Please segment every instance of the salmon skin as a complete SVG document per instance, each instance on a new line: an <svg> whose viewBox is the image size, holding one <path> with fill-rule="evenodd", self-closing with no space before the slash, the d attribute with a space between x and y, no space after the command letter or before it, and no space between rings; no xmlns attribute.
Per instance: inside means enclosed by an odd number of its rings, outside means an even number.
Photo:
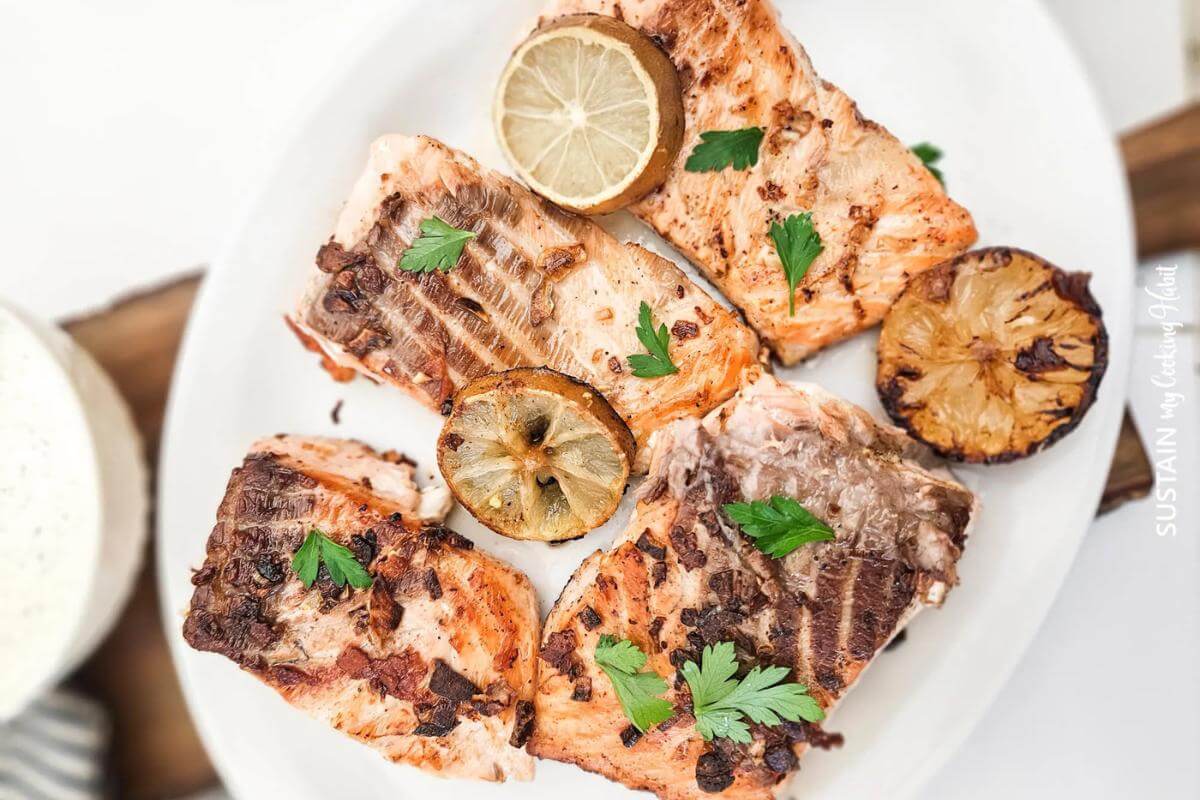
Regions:
<svg viewBox="0 0 1200 800"><path fill-rule="evenodd" d="M680 153L663 185L629 208L684 254L726 295L780 360L788 365L879 322L912 276L966 250L977 237L969 212L950 200L939 182L908 149L880 125L862 117L852 99L817 74L803 48L782 26L776 9L766 0L553 0L543 12L542 21L573 13L595 13L619 17L660 43L676 67L683 89L686 128ZM772 222L809 211L824 248L797 287L795 314L789 313L788 285L768 232ZM743 171L687 172L683 165L704 132L737 130L750 127L765 129L757 164Z"/></svg>
<svg viewBox="0 0 1200 800"><path fill-rule="evenodd" d="M525 575L473 548L471 541L439 525L451 503L445 487L420 492L413 482L413 464L392 453L379 454L358 442L282 435L257 442L231 477L207 546L207 558L192 579L195 589L182 633L191 647L224 655L277 691L287 702L380 751L385 757L441 775L497 781L532 778L534 760L523 750L531 719L539 617L534 590ZM336 587L324 565L307 589L290 566L295 553L314 527L349 550L373 577L369 588Z"/></svg>
<svg viewBox="0 0 1200 800"><path fill-rule="evenodd" d="M537 725L528 749L537 756L571 763L668 800L685 800L716 792L730 800L766 800L780 793L808 746L826 747L839 738L812 724L753 725L750 746L719 738L707 743L696 730L686 685L678 669L709 645L732 641L741 670L767 664L787 666L828 715L872 659L922 607L940 604L957 580L956 565L977 507L971 491L930 468L928 451L895 428L878 424L864 411L813 386L790 387L766 375L704 418L678 421L655 435L649 474L640 489L632 520L609 552L592 554L577 570L545 622L535 706ZM593 660L597 641L604 634L630 640L648 655L647 667L665 678L675 715L639 736L622 711L610 682ZM726 503L770 498L778 494L794 498L834 529L836 539L805 545L776 560L759 551L722 510Z"/></svg>
<svg viewBox="0 0 1200 800"><path fill-rule="evenodd" d="M758 371L756 335L669 262L636 245L620 243L593 222L558 209L509 178L481 167L475 160L428 137L388 135L372 144L369 161L340 217L332 239L318 251L312 284L289 321L304 342L321 353L335 376L346 378L358 372L406 391L434 410L444 411L452 395L468 381L488 373L516 367L546 366L584 381L602 393L628 424L640 446L654 429L676 418L703 414L732 395L744 377ZM427 218L435 215L453 226L475 232L455 269L421 274L399 270L397 264ZM679 372L650 380L632 375L626 357L645 351L636 334L640 303L650 305L655 323L671 330L670 355Z"/></svg>

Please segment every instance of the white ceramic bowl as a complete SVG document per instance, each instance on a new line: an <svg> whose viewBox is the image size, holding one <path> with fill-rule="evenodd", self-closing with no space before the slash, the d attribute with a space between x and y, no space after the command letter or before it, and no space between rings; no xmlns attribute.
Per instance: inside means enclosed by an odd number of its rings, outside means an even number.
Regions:
<svg viewBox="0 0 1200 800"><path fill-rule="evenodd" d="M87 656L111 628L125 602L142 559L147 529L147 475L139 437L123 399L93 359L63 332L0 301L0 549L0 723L13 717L41 692L61 679Z"/></svg>

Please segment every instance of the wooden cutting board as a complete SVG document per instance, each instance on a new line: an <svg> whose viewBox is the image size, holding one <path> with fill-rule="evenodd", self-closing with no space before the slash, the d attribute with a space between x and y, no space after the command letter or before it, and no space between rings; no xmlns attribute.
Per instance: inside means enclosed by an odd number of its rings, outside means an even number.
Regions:
<svg viewBox="0 0 1200 800"><path fill-rule="evenodd" d="M152 552L130 603L112 634L72 680L75 684L102 701L114 716L111 795L132 800L160 800L177 797L215 785L217 777L192 724L172 666L160 618ZM201 278L198 273L121 301L104 311L62 325L109 372L129 403L145 443L149 464L156 464L166 396L182 332ZM1159 124L1134 133L1123 141L1137 213L1140 254L1144 256L1183 246L1200 246L1200 106L1195 106ZM1146 495L1152 487L1152 468L1132 419L1127 412L1099 512Z"/></svg>

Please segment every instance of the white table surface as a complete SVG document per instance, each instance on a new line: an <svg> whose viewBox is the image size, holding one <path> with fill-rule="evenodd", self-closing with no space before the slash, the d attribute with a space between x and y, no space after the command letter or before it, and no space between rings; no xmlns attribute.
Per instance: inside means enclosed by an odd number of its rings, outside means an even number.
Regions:
<svg viewBox="0 0 1200 800"><path fill-rule="evenodd" d="M205 3L155 3L150 0L42 0L36 3L0 0L0 241L4 241L0 293L48 319L79 313L121 294L204 264L212 257L228 225L316 87L397 0L209 0ZM1164 391L1151 381L1165 363L1155 358L1163 333L1147 308L1140 314L1130 401L1149 446L1158 427L1177 427L1178 453L1158 447L1163 489L1174 467L1179 495L1161 509L1152 498L1125 506L1095 523L1048 619L1005 692L959 753L928 788L927 798L1195 798L1200 796L1200 557L1197 490L1200 480L1196 313L1198 259L1184 255L1153 260L1139 272L1142 284L1158 279L1153 267L1178 264L1179 297L1169 318L1187 324L1178 335L1177 378L1183 404L1172 421L1160 418ZM1183 24L1185 0L1046 0L1089 69L1115 133L1177 107L1185 97ZM1167 514L1173 505L1178 529L1174 537L1156 535L1156 516Z"/></svg>

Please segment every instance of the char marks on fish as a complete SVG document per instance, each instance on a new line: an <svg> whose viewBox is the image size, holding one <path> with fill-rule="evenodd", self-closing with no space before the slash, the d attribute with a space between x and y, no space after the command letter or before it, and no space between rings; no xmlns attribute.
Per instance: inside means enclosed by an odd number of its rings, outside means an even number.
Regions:
<svg viewBox="0 0 1200 800"><path fill-rule="evenodd" d="M777 11L768 0L551 0L542 20L576 12L614 15L647 34L667 52L678 71L683 89L686 128L680 153L665 183L629 209L685 254L735 304L779 359L789 365L825 346L848 337L880 321L910 277L964 251L977 237L970 214L949 199L939 182L906 147L880 125L864 118L847 94L818 75L803 48L782 25ZM789 314L788 285L768 233L771 222L808 211L825 248L797 287L795 316ZM684 164L703 132L740 130L760 126L765 132L755 167L698 173L685 171Z"/></svg>
<svg viewBox="0 0 1200 800"><path fill-rule="evenodd" d="M427 137L389 136L374 142L366 171L355 186L332 239L320 248L310 288L289 321L304 342L322 354L335 377L348 377L357 372L404 389L437 411L466 383L484 374L522 366L546 366L586 382L604 394L643 445L651 431L673 419L704 413L733 394L744 378L757 373L758 344L753 333L667 261L635 245L619 243L595 223L553 207L507 177L482 168L469 157ZM454 227L474 233L453 270L419 273L399 270L398 261L420 232L421 222L435 215ZM651 380L634 377L626 366L626 356L645 351L635 334L640 303L650 304L656 321L675 331L669 350L679 373Z"/></svg>
<svg viewBox="0 0 1200 800"><path fill-rule="evenodd" d="M835 744L839 739L812 724L752 725L753 743L743 746L722 738L706 743L694 727L687 688L678 671L686 661L699 662L704 646L732 641L742 671L761 665L784 665L829 714L871 660L922 607L940 604L957 580L956 568L976 505L971 492L930 468L927 451L895 428L878 424L864 411L811 386L789 387L766 375L701 420L680 420L656 435L650 470L630 524L608 553L594 553L576 572L546 621L536 701L539 724L529 749L537 756L570 762L669 800L683 800L719 790L727 798L766 800L779 792L807 747ZM648 667L667 679L676 716L629 744L622 733L628 724L607 677L594 665L593 652L602 634L629 639L649 656ZM723 511L725 503L790 496L832 527L836 539L803 546L780 560L759 551ZM577 699L585 679L588 701Z"/></svg>
<svg viewBox="0 0 1200 800"><path fill-rule="evenodd" d="M385 757L443 775L496 780L532 778L533 758L509 740L528 734L528 709L534 688L539 621L535 594L525 575L474 549L470 541L439 525L450 507L445 487L421 491L413 484L413 465L395 453L379 454L359 442L283 436L258 441L231 477L208 542L206 559L193 578L195 588L183 633L191 647L224 655L277 691L286 701L380 751ZM314 528L346 548L372 577L369 588L338 587L323 564L310 588L291 569L295 553Z"/></svg>

